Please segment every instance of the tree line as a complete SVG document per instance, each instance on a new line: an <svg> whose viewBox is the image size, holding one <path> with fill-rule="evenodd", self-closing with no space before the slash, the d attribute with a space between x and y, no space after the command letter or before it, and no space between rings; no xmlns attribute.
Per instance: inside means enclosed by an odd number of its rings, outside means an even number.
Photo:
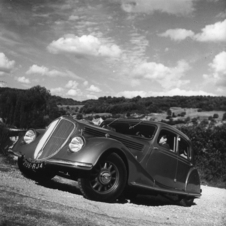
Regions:
<svg viewBox="0 0 226 226"><path fill-rule="evenodd" d="M57 107L60 105L84 105L80 110L80 114L103 113L110 113L113 115L119 114L136 113L144 114L166 112L172 107L191 108L197 108L200 110L206 111L217 110L226 111L226 97L200 96L179 96L169 97L165 96L161 97L150 97L142 98L139 96L132 98L104 96L99 98L96 100L77 101L69 98L64 98L51 95L49 90L44 87L36 86L27 90L4 88L0 88L0 117L6 124L20 128L30 128L45 127L53 120L61 115L67 114L67 112L62 108Z"/></svg>
<svg viewBox="0 0 226 226"><path fill-rule="evenodd" d="M11 127L24 128L43 128L47 125L54 119L65 113L59 110L54 101L52 101L50 92L46 88L38 86L35 86L30 89L26 90L8 89L3 90L5 91L0 92L0 117L4 123Z"/></svg>

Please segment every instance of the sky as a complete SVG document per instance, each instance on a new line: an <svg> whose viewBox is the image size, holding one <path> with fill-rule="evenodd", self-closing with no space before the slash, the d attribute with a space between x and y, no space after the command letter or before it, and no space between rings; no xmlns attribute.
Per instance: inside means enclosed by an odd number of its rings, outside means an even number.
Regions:
<svg viewBox="0 0 226 226"><path fill-rule="evenodd" d="M0 87L27 89L38 85L50 90L51 94L80 101L107 96L111 96L131 98L138 96L144 97L155 96L170 96L179 95L186 96L199 95L226 96L226 0L221 0L0 0Z"/></svg>

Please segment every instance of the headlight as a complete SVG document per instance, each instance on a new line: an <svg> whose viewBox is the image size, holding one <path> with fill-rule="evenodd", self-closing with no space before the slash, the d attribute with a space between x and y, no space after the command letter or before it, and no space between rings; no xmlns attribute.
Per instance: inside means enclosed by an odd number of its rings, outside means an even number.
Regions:
<svg viewBox="0 0 226 226"><path fill-rule="evenodd" d="M24 140L26 144L28 144L35 140L36 136L36 132L32 130L28 130L25 134L24 136Z"/></svg>
<svg viewBox="0 0 226 226"><path fill-rule="evenodd" d="M70 151L74 152L78 152L82 147L84 143L83 139L80 137L76 137L72 138L72 139L69 145L69 147Z"/></svg>

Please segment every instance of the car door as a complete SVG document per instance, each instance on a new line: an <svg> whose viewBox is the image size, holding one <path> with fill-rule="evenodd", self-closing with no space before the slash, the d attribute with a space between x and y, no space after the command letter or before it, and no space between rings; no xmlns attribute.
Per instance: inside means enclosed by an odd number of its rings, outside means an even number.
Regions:
<svg viewBox="0 0 226 226"><path fill-rule="evenodd" d="M183 137L179 137L178 135L178 142L177 151L178 159L177 168L176 185L177 189L181 190L185 190L185 182L189 171L193 164L191 162L191 148L190 143L186 141Z"/></svg>
<svg viewBox="0 0 226 226"><path fill-rule="evenodd" d="M176 146L177 141L177 137L176 133L166 129L161 129L158 135L156 141L155 139L154 144L146 166L149 173L155 180L156 185L157 185L170 189L175 188L176 180L177 159ZM168 138L166 144L163 144L162 141L164 136Z"/></svg>

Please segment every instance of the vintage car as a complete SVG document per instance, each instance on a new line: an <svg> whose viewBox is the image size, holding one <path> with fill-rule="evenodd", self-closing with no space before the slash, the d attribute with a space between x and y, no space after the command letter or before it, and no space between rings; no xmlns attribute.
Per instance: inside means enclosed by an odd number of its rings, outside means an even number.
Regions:
<svg viewBox="0 0 226 226"><path fill-rule="evenodd" d="M200 180L199 175L194 163L194 154L192 150L191 142L187 136L177 129L164 123L149 121L145 121L134 119L107 119L100 126L96 126L84 120L76 120L67 116L62 116L51 123L46 129L28 130L20 137L11 150L13 154L18 156L18 164L19 168L24 175L35 180L39 181L51 179L56 175L63 176L78 181L78 185L83 196L92 200L107 202L112 202L121 197L131 198L139 194L153 195L158 194L173 196L179 202L184 205L191 205L194 199L201 197Z"/></svg>

